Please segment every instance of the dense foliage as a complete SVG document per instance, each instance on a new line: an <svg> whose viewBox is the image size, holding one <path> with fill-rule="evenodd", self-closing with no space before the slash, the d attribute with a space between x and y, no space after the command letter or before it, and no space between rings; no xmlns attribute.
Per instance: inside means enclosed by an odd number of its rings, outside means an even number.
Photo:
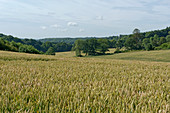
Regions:
<svg viewBox="0 0 170 113"><path fill-rule="evenodd" d="M124 47L125 47L126 50L154 50L159 48L160 49L169 49L168 47L169 43L167 42L170 42L170 27L168 27L165 29L152 31L148 32L140 33L140 30L139 29L135 29L131 35L126 35L122 36L116 40L114 39L111 41L115 43L113 46L117 45L115 46L120 49Z"/></svg>
<svg viewBox="0 0 170 113"><path fill-rule="evenodd" d="M140 33L139 29L138 32L134 32L133 33L132 35L128 36L127 40L126 38L124 45L125 44L126 49L131 50L143 50L141 49L148 50L154 50L159 48L160 49L169 49L169 45L168 47L170 40L170 27L165 28L167 29L153 31L144 33ZM133 30L135 31L137 29Z"/></svg>
<svg viewBox="0 0 170 113"><path fill-rule="evenodd" d="M29 53L40 54L41 52L37 50L37 49L30 45L20 44L22 43L17 43L13 41L10 42L6 40L0 39L0 50L12 51L17 52L22 52Z"/></svg>
<svg viewBox="0 0 170 113"><path fill-rule="evenodd" d="M40 41L32 39L20 39L16 37L14 37L10 35L9 36L2 34L0 34L0 39L6 42L8 42L8 43L4 43L7 45L0 48L1 50L16 51L30 53L42 53L49 54L49 51L51 47L54 51L52 54L51 52L52 56L54 53L55 52L59 52L70 51L72 47L72 44L70 44L63 42L59 43L49 42L44 42L44 43ZM9 49L8 45L10 45L11 46L10 49ZM9 42L10 43L12 44L8 44ZM14 45L16 46L12 47ZM1 45L3 44L2 42Z"/></svg>
<svg viewBox="0 0 170 113"><path fill-rule="evenodd" d="M83 52L87 54L84 55L88 55L105 54L105 53L109 48L117 48L115 52L116 53L120 53L122 48L123 48L123 51L136 50L151 50L170 49L170 27L165 28L167 29L153 31L144 33L140 33L140 30L136 28L135 30L134 28L133 34L129 35L121 35L120 37L100 38L94 38L83 40L76 40L74 45L74 49L76 52L76 56L81 56L82 51Z"/></svg>
<svg viewBox="0 0 170 113"><path fill-rule="evenodd" d="M105 54L106 51L108 51L109 45L109 40L107 39L99 39L91 38L93 39L80 40L76 40L74 45L73 50L75 50L76 54L76 56L82 56L81 53L84 52L86 56L88 55L92 55Z"/></svg>

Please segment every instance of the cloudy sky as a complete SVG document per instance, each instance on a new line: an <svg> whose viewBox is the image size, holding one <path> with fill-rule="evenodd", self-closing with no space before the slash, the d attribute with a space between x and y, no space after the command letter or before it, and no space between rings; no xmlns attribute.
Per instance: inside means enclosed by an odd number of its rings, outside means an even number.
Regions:
<svg viewBox="0 0 170 113"><path fill-rule="evenodd" d="M166 27L170 26L170 0L0 0L0 33L8 34L22 38L34 38L57 37L77 37L82 36L80 37L89 36L107 36L123 34L128 34L132 32L135 27L143 31L166 28Z"/></svg>

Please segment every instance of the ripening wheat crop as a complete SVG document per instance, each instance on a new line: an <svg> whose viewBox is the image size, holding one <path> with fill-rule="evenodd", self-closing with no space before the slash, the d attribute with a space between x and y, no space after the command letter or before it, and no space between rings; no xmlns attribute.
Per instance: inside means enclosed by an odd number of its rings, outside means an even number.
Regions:
<svg viewBox="0 0 170 113"><path fill-rule="evenodd" d="M0 63L0 112L112 112L110 113L117 112L128 113L132 112L137 113L144 112L148 113L151 112L155 113L156 112L165 113L170 111L170 95L170 63L153 62L141 61L130 61L122 60L85 58L79 58L73 57L68 58L42 56L30 55L32 57L27 57L26 54L15 54L18 56L10 56L13 54L6 55L10 60L5 59L5 61L1 56ZM46 60L41 60L46 57ZM25 59L21 59L25 56Z"/></svg>

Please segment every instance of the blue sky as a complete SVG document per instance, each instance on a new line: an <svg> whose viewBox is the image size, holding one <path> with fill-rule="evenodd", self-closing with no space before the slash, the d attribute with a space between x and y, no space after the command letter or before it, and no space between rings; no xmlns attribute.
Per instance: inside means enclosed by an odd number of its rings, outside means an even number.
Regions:
<svg viewBox="0 0 170 113"><path fill-rule="evenodd" d="M100 37L101 36L107 36L124 34L128 34L132 32L136 28L140 29L142 32L150 30L161 29L170 26L170 0L0 0L0 33L8 34L16 36L22 38L30 38L63 37L75 37L96 36Z"/></svg>

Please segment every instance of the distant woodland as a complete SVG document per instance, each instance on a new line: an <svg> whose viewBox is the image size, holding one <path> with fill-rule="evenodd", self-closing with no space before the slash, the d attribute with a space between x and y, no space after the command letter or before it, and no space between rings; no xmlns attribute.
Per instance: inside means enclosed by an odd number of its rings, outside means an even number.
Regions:
<svg viewBox="0 0 170 113"><path fill-rule="evenodd" d="M70 51L72 47L72 44L63 42L58 43L52 42L42 42L38 40L32 39L22 39L8 35L9 36L2 34L0 34L0 50L12 51L19 52L31 53L38 54L42 54L53 55L56 53L54 52L59 52Z"/></svg>
<svg viewBox="0 0 170 113"><path fill-rule="evenodd" d="M19 52L32 53L37 54L41 54L54 55L56 51L57 52L71 51L72 50L76 51L76 56L81 56L81 53L84 52L86 56L89 55L104 55L107 50L108 52L108 48L116 48L116 49L115 53L126 52L126 51L137 50L148 50L146 51L153 50L170 49L170 27L167 27L166 29L150 31L148 32L141 33L139 29L135 28L131 35L126 35L114 36L98 38L97 37L77 38L49 38L37 40L33 39L21 39L10 35L0 34L0 50L12 51Z"/></svg>

